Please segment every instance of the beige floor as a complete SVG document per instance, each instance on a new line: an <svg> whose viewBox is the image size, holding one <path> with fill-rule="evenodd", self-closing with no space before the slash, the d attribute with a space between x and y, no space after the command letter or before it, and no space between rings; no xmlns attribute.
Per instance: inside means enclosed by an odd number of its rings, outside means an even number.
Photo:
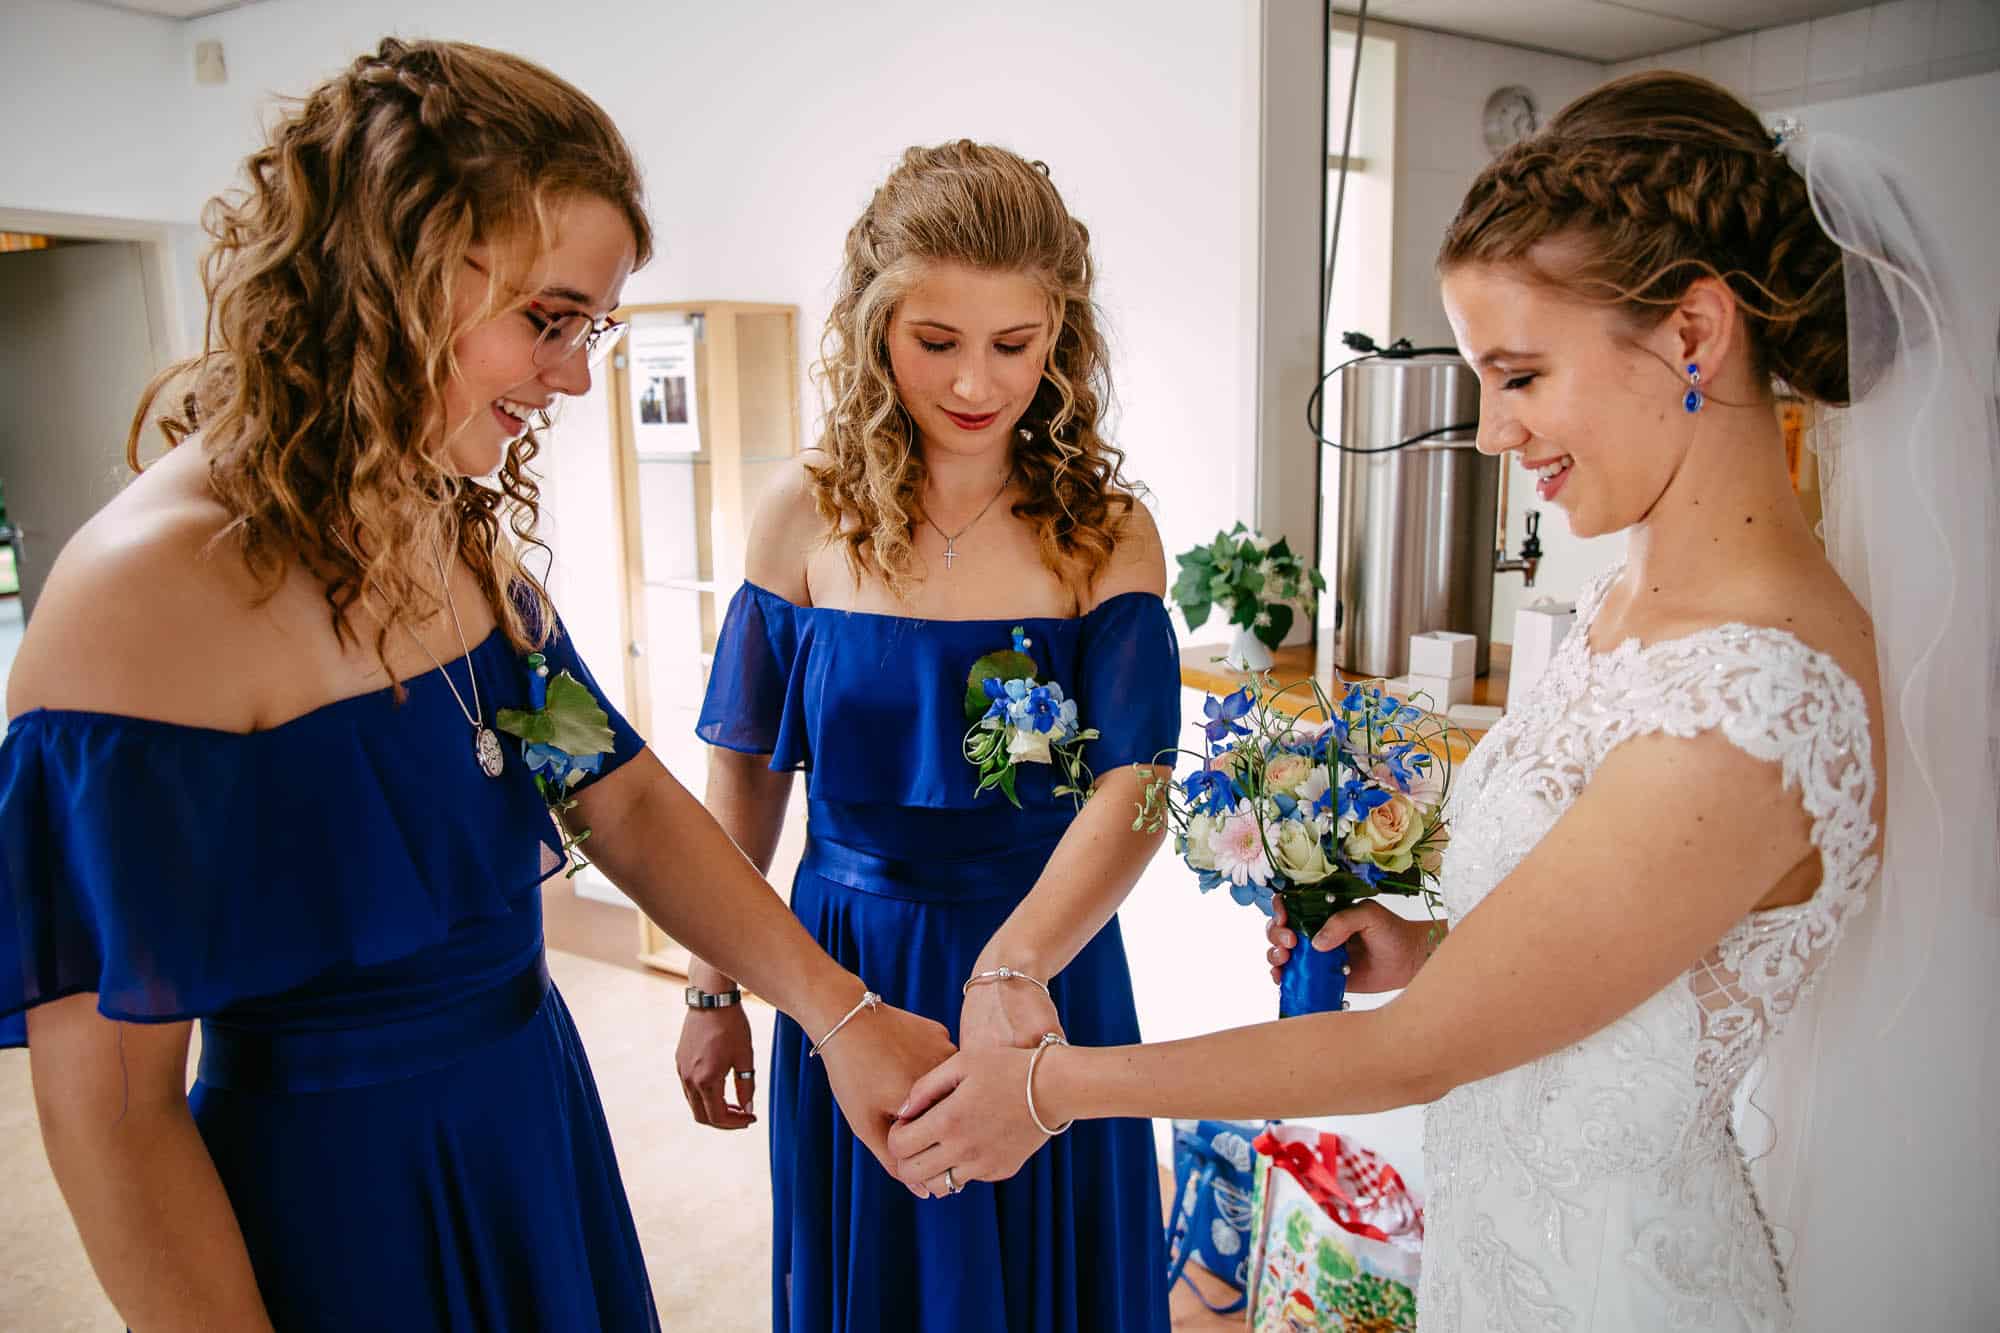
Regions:
<svg viewBox="0 0 2000 1333"><path fill-rule="evenodd" d="M550 966L586 1041L613 1136L664 1324L668 1329L760 1333L769 1329L767 1143L761 1126L728 1135L693 1124L672 1064L681 1011L679 989L668 980L553 951ZM123 1328L97 1286L46 1163L36 1128L26 1051L0 1051L0 1286L0 1329L12 1333L92 1333ZM760 1007L753 1019L762 1065L769 1036L770 1010Z"/></svg>
<svg viewBox="0 0 2000 1333"><path fill-rule="evenodd" d="M553 951L550 964L590 1052L665 1328L709 1333L762 1333L770 1327L768 1279L770 1211L763 1126L728 1135L692 1124L674 1072L673 1055L682 1010L673 981ZM97 1286L45 1161L35 1123L26 1051L0 1051L0 1300L0 1329L13 1333L96 1333L123 1328ZM1174 1302L1176 1329L1240 1328L1240 1321L1208 1317L1182 1289ZM770 1010L760 1007L753 1019L761 1066L767 1065Z"/></svg>

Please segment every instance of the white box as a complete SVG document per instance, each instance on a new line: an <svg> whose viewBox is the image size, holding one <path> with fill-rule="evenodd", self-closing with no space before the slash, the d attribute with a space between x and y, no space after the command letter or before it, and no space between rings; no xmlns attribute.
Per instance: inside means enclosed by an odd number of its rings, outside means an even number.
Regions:
<svg viewBox="0 0 2000 1333"><path fill-rule="evenodd" d="M1450 720L1470 730L1483 731L1492 727L1502 717L1502 708L1468 703L1453 706L1447 711Z"/></svg>
<svg viewBox="0 0 2000 1333"><path fill-rule="evenodd" d="M1574 603L1561 603L1545 598L1517 610L1506 707L1512 711L1528 698L1575 621Z"/></svg>
<svg viewBox="0 0 2000 1333"><path fill-rule="evenodd" d="M1411 671L1402 680L1411 695L1422 693L1428 695L1428 707L1433 711L1441 712L1454 705L1471 702L1475 679L1471 674L1446 677Z"/></svg>
<svg viewBox="0 0 2000 1333"><path fill-rule="evenodd" d="M1408 673L1449 679L1462 676L1469 677L1475 675L1478 641L1475 635L1440 630L1416 634L1410 638Z"/></svg>

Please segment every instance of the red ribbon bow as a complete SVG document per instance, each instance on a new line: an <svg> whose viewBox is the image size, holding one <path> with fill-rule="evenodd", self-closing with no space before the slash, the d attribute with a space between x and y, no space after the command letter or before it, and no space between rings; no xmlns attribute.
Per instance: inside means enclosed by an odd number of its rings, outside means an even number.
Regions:
<svg viewBox="0 0 2000 1333"><path fill-rule="evenodd" d="M1316 1144L1282 1139L1268 1129L1252 1143L1256 1151L1272 1158L1273 1167L1289 1172L1330 1219L1349 1232L1387 1243L1391 1233L1366 1219L1370 1215L1387 1218L1399 1232L1421 1226L1421 1212L1416 1209L1399 1174L1393 1168L1372 1158L1365 1150L1344 1150L1337 1134L1320 1133ZM1343 1184L1343 1173L1367 1191L1360 1199Z"/></svg>

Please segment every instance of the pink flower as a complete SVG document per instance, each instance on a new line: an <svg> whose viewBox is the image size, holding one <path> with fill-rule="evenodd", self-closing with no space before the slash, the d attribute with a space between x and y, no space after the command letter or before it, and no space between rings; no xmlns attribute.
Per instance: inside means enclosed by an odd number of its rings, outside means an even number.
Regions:
<svg viewBox="0 0 2000 1333"><path fill-rule="evenodd" d="M1252 883L1261 886L1267 883L1272 873L1255 811L1246 809L1226 817L1212 835L1211 844L1216 872L1237 885Z"/></svg>
<svg viewBox="0 0 2000 1333"><path fill-rule="evenodd" d="M1441 804L1444 794L1444 785L1439 763L1434 761L1416 770L1414 776L1406 789L1398 783L1387 764L1377 763L1371 774L1372 778L1385 789L1394 792L1400 791L1409 796L1411 801L1422 810L1433 811Z"/></svg>

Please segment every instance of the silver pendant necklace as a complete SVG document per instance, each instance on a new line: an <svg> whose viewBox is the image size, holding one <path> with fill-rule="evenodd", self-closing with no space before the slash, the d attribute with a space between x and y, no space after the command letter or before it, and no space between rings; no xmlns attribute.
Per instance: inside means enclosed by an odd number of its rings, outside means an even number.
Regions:
<svg viewBox="0 0 2000 1333"><path fill-rule="evenodd" d="M405 629L431 659L444 679L460 711L474 732L474 755L480 770L489 778L498 778L504 770L504 755L496 733L483 723L483 709L478 690L477 671L457 613L441 551L434 546L433 551L447 603L466 663L473 703L469 710L449 672L406 622Z"/></svg>
<svg viewBox="0 0 2000 1333"><path fill-rule="evenodd" d="M955 533L946 533L930 516L927 510L923 514L925 521L945 539L944 561L947 571L951 569L958 555L955 548L955 542L980 521L1004 493L1015 477L1011 468L998 490L981 510Z"/></svg>

